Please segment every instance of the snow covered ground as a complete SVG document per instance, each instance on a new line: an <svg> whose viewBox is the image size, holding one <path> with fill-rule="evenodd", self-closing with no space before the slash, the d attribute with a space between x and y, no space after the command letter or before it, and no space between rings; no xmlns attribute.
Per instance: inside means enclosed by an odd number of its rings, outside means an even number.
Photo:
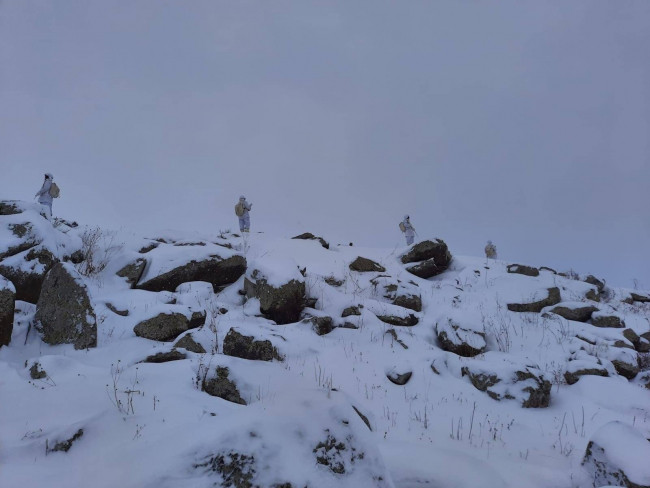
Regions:
<svg viewBox="0 0 650 488"><path fill-rule="evenodd" d="M582 464L589 442L623 435L614 445L616 464L635 480L650 481L643 440L650 438L650 376L646 336L650 329L650 303L643 302L648 293L604 287L598 303L584 296L598 294L598 286L542 268L535 277L507 271L509 263L455 255L448 270L426 280L409 273L399 259L409 248L378 249L331 245L327 250L316 240L298 240L253 233L245 239L230 233L144 236L103 230L94 255L102 270L82 277L94 311L98 346L79 350L71 344L47 345L34 323L37 305L17 300L11 343L0 348L0 487L203 487L216 486L457 488L466 487L598 487L589 463ZM141 283L193 260L225 260L236 255L246 258L247 272L231 284L217 287L203 280L185 283L172 290L150 291L135 288L116 273L141 258L147 263L135 282ZM38 245L49 247L59 260L83 245L89 228L62 224L50 229L32 205L20 213L0 216L0 252L24 241L8 226L30 222ZM257 276L264 276L269 286L303 282L308 303L297 322L279 325L260 312L264 298L245 298L243 288ZM196 314L205 314L205 323L164 342L136 336L134 326L162 313ZM223 353L230 329L272 345L275 360L250 360ZM571 310L594 306L586 322L564 319L551 304L534 313L509 311L508 304L529 304L546 298L554 287L560 291L562 305ZM168 352L186 334L207 352L201 354L176 347L185 358L166 362L142 362L151 355ZM241 402L210 395L204 386L221 373ZM359 256L374 260L386 271L356 272L348 267ZM478 353L468 358L447 350L443 337ZM397 297L421 297L421 311L395 304ZM618 318L624 326L595 327L598 316ZM414 326L391 325L377 317L418 320ZM329 327L319 329L317 319L330 317Z"/></svg>

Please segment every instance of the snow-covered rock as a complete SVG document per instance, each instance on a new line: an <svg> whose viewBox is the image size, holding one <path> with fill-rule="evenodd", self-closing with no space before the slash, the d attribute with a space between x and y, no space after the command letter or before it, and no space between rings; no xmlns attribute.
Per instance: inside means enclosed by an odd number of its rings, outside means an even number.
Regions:
<svg viewBox="0 0 650 488"><path fill-rule="evenodd" d="M284 270L280 273L273 273L273 271L256 268L245 278L245 291L248 298L259 298L261 312L270 319L279 324L286 324L298 321L301 313L305 306L306 295L304 278L300 274L295 263L288 261ZM283 279L277 279L282 275Z"/></svg>
<svg viewBox="0 0 650 488"><path fill-rule="evenodd" d="M582 463L593 479L593 486L597 487L605 485L622 486L630 488L650 488L650 441L632 426L619 421L614 421L606 424L596 431L590 440Z"/></svg>
<svg viewBox="0 0 650 488"><path fill-rule="evenodd" d="M0 347L4 345L10 345L13 328L15 304L15 288L11 282L0 275Z"/></svg>
<svg viewBox="0 0 650 488"><path fill-rule="evenodd" d="M74 344L75 349L83 349L97 346L97 319L87 288L81 276L70 263L57 263L46 275L37 305L37 311L35 317L35 328L42 334L44 342L54 345L59 344Z"/></svg>

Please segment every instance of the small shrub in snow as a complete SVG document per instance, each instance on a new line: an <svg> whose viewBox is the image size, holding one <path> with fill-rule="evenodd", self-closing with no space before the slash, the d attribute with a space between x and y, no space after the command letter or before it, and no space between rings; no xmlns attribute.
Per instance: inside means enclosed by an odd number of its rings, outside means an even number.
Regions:
<svg viewBox="0 0 650 488"><path fill-rule="evenodd" d="M76 266L79 273L87 277L97 275L106 268L111 258L122 246L114 244L115 234L111 232L107 232L98 227L93 228L88 228L81 234L83 261Z"/></svg>

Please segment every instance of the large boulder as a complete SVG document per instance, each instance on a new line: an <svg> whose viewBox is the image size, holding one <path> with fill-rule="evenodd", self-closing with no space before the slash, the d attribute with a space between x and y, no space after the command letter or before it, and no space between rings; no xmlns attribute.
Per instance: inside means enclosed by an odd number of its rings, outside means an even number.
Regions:
<svg viewBox="0 0 650 488"><path fill-rule="evenodd" d="M0 264L0 274L11 280L16 289L16 299L29 302L34 304L38 302L45 277L49 270L59 261L50 250L42 246L37 246L5 259Z"/></svg>
<svg viewBox="0 0 650 488"><path fill-rule="evenodd" d="M242 255L232 254L228 257L224 258L216 254L205 256L199 253L197 259L185 260L177 260L178 265L168 269L162 257L168 249L157 249L153 250L150 254L156 254L145 271L136 288L154 292L167 291L174 292L179 285L187 282L202 281L212 283L215 292L220 291L222 287L234 283L245 273L247 265L246 260ZM188 251L191 246L187 246L176 252L181 256L184 251ZM194 246L202 249L206 246Z"/></svg>
<svg viewBox="0 0 650 488"><path fill-rule="evenodd" d="M0 275L0 347L4 345L9 345L12 336L14 316L15 304L15 289L12 283Z"/></svg>
<svg viewBox="0 0 650 488"><path fill-rule="evenodd" d="M451 352L464 357L473 357L485 352L487 346L484 333L468 328L464 328L450 319L436 325L436 332L439 343L444 350Z"/></svg>
<svg viewBox="0 0 650 488"><path fill-rule="evenodd" d="M282 360L277 350L269 340L255 340L255 336L244 336L232 327L224 338L223 345L223 353L230 356L251 360L272 361L273 359Z"/></svg>
<svg viewBox="0 0 650 488"><path fill-rule="evenodd" d="M350 270L358 272L385 272L386 270L384 267L374 261L364 257L358 256L349 266Z"/></svg>
<svg viewBox="0 0 650 488"><path fill-rule="evenodd" d="M591 476L595 487L608 485L632 488L650 488L650 442L637 430L633 427L620 421L615 421L606 424L596 431L588 443L582 464Z"/></svg>
<svg viewBox="0 0 650 488"><path fill-rule="evenodd" d="M445 271L451 263L452 257L445 242L440 239L423 241L411 247L408 252L401 257L402 264L417 263L412 266L407 267L407 271L421 278L426 279L437 275Z"/></svg>
<svg viewBox="0 0 650 488"><path fill-rule="evenodd" d="M306 289L304 279L298 277L294 277L288 281L283 283L271 283L268 277L258 270L254 270L249 277L246 277L244 285L247 298L255 298L259 299L260 305L260 311L268 318L274 321L278 324L285 324L297 322L300 318L301 313L305 306L306 298Z"/></svg>
<svg viewBox="0 0 650 488"><path fill-rule="evenodd" d="M173 340L181 334L193 328L199 327L202 324L196 322L192 323L191 319L184 314L177 312L171 313L161 313L151 318L139 322L134 328L134 333L139 337L164 342Z"/></svg>
<svg viewBox="0 0 650 488"><path fill-rule="evenodd" d="M517 303L507 304L508 310L515 312L530 312L539 313L546 307L556 305L561 302L561 296L559 288L553 287L548 289L548 296L544 299L528 303Z"/></svg>
<svg viewBox="0 0 650 488"><path fill-rule="evenodd" d="M43 283L35 317L35 329L42 333L44 342L54 345L68 343L74 345L75 349L83 349L97 346L97 321L87 288L83 281L81 276L70 263L56 263L47 274Z"/></svg>
<svg viewBox="0 0 650 488"><path fill-rule="evenodd" d="M601 293L604 291L605 287L605 283L594 276L592 275L588 275L585 279L584 281L589 284L596 286L598 292Z"/></svg>

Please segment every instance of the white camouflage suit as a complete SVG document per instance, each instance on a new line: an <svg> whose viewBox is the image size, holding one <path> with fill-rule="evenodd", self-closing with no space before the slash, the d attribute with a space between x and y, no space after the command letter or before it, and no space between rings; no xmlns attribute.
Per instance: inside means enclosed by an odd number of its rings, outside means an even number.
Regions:
<svg viewBox="0 0 650 488"><path fill-rule="evenodd" d="M239 226L241 232L249 232L250 228L250 217L249 212L252 208L252 204L246 201L245 197L240 197L239 201L242 205L244 209L243 215L239 217Z"/></svg>
<svg viewBox="0 0 650 488"><path fill-rule="evenodd" d="M53 198L50 194L50 189L52 185L53 180L53 176L49 173L45 175L45 179L43 184L41 188L35 195L35 197L38 197L38 202L42 205L46 206L48 210L48 218L51 219L52 215L52 206Z"/></svg>
<svg viewBox="0 0 650 488"><path fill-rule="evenodd" d="M404 232L406 240L406 244L409 245L413 244L415 237L415 230L413 226L410 221L410 217L407 215L405 215L402 223L404 226L405 230Z"/></svg>

